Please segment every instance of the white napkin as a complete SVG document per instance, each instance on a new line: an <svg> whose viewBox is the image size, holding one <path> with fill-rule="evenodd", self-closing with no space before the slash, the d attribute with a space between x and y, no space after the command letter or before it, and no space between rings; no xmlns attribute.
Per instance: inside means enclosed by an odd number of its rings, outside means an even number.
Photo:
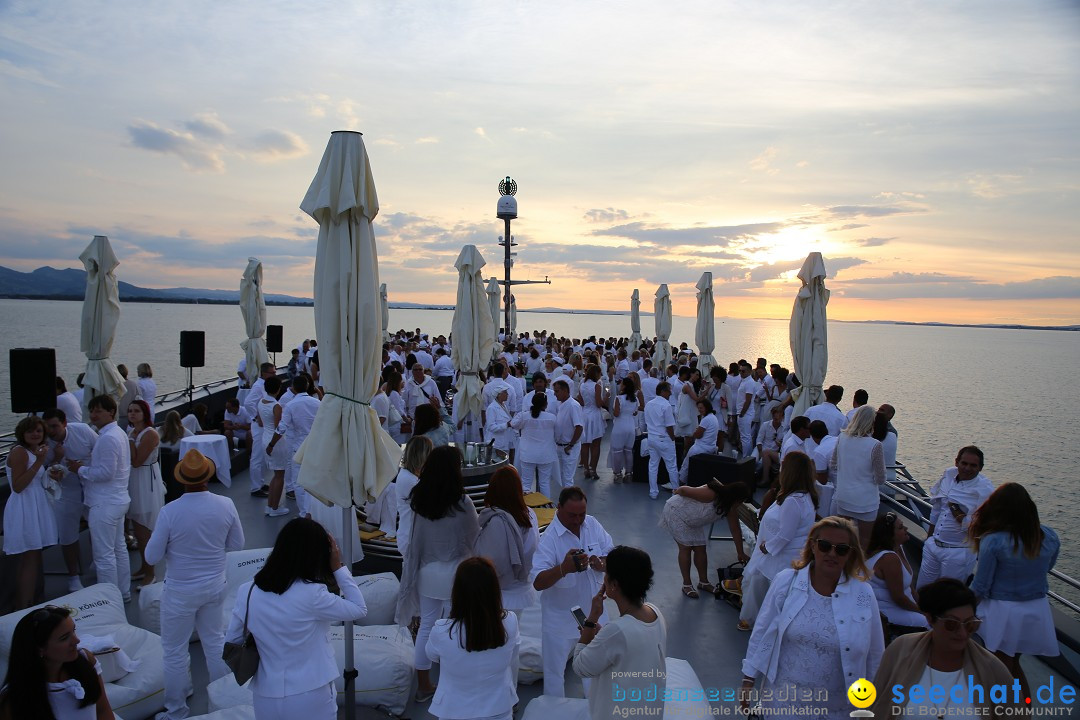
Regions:
<svg viewBox="0 0 1080 720"><path fill-rule="evenodd" d="M105 682L114 682L139 668L142 661L132 659L118 646L112 635L98 637L85 635L81 635L79 647L90 651L95 655L102 668L102 677Z"/></svg>

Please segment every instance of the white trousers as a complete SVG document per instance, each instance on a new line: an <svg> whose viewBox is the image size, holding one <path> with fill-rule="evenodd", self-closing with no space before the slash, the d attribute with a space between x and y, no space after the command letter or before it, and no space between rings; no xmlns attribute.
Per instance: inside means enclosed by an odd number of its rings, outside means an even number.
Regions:
<svg viewBox="0 0 1080 720"><path fill-rule="evenodd" d="M258 490L268 483L264 482L265 451L262 439L262 428L260 428L253 422L251 426L252 443L249 470L250 485L252 491Z"/></svg>
<svg viewBox="0 0 1080 720"><path fill-rule="evenodd" d="M739 416L737 421L742 449L741 457L745 457L750 455L754 448L753 443L753 421L752 412L748 411L745 415Z"/></svg>
<svg viewBox="0 0 1080 720"><path fill-rule="evenodd" d="M210 682L230 673L222 659L224 635L223 603L227 587L222 583L202 590L186 591L173 590L166 581L161 602L161 630L165 691L165 712L158 720L181 720L189 715L187 696L191 690L189 645L192 630L196 629L205 658Z"/></svg>
<svg viewBox="0 0 1080 720"><path fill-rule="evenodd" d="M93 556L96 569L98 582L115 584L119 589L125 601L131 597L131 574L130 559L124 535L124 521L130 503L123 504L99 505L90 508L88 519Z"/></svg>
<svg viewBox="0 0 1080 720"><path fill-rule="evenodd" d="M649 455L649 493L651 498L656 498L659 492L658 483L658 473L661 459L664 463L671 483L678 483L678 471L676 463L676 448L674 442L666 435L658 436L650 435L648 439Z"/></svg>
<svg viewBox="0 0 1080 720"><path fill-rule="evenodd" d="M538 476L538 489L540 493L551 499L552 483L553 476L557 471L557 462L541 463L533 463L520 461L520 471L525 493L531 492L533 487L533 477Z"/></svg>
<svg viewBox="0 0 1080 720"><path fill-rule="evenodd" d="M414 649L414 667L418 670L430 670L432 662L426 652L428 640L435 621L444 617L449 611L449 601L430 597L420 594L420 623Z"/></svg>
<svg viewBox="0 0 1080 720"><path fill-rule="evenodd" d="M917 589L940 578L952 578L965 582L970 574L974 571L977 556L965 547L955 548L942 548L931 538L924 543L923 550L923 557L918 576Z"/></svg>
<svg viewBox="0 0 1080 720"><path fill-rule="evenodd" d="M262 696L257 693L253 694L254 713L256 720L336 720L337 715L336 691L332 682L327 685L307 692L279 698Z"/></svg>
<svg viewBox="0 0 1080 720"><path fill-rule="evenodd" d="M559 478L561 487L569 487L575 485L575 477L577 466L580 461L580 443L575 443L569 447L570 453L566 452L567 447L558 447L558 460ZM558 498L548 495L549 499L554 501Z"/></svg>
<svg viewBox="0 0 1080 720"><path fill-rule="evenodd" d="M542 630L542 659L544 678L544 685L543 694L559 697L565 697L565 678L566 666L572 650L578 641L578 637L568 637L549 632L546 628ZM590 683L588 679L582 678L583 686L587 697Z"/></svg>
<svg viewBox="0 0 1080 720"><path fill-rule="evenodd" d="M293 459L296 452L304 440L302 438L298 441L287 444L288 462L286 470L286 490L292 490L294 493L300 517L309 514L310 497L302 487L297 483L300 467Z"/></svg>

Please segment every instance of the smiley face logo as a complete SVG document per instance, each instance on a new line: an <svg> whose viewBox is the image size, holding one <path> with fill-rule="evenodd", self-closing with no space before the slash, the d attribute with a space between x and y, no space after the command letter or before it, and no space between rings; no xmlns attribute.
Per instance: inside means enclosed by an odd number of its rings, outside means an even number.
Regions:
<svg viewBox="0 0 1080 720"><path fill-rule="evenodd" d="M863 710L873 704L876 698L876 688L872 683L864 678L860 678L849 687L847 694L848 698L852 705Z"/></svg>

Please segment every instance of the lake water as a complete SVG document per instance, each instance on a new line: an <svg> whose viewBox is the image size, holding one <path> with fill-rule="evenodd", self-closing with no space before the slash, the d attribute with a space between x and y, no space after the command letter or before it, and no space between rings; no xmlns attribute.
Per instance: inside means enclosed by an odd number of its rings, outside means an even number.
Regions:
<svg viewBox="0 0 1080 720"><path fill-rule="evenodd" d="M963 445L976 444L986 452L986 474L997 484L1011 480L1024 484L1037 500L1043 521L1068 535L1080 505L1080 484L1075 479L1074 447L1080 434L1080 397L1074 380L1080 376L1080 332L884 325L834 322L829 325L829 370L826 383L845 386L844 410L856 388L866 388L873 406L887 402L898 408L894 423L899 431L899 458L926 487L937 479ZM194 370L195 384L232 376L242 353L239 344L246 336L238 306L124 303L112 358L132 370L142 361L151 364L160 392L184 388L188 372L179 366L179 331L202 330L206 333L206 367ZM72 388L77 374L85 369L85 356L79 352L81 302L0 300L0 322L5 329L5 347L55 347L58 372ZM721 318L716 321L716 358L725 365L740 358L764 358L791 367L787 320L748 320ZM568 337L630 335L629 316L519 312L520 330L544 329ZM269 307L267 322L283 326L286 348L314 335L313 308ZM422 328L430 334L449 334L453 311L390 309L390 328ZM8 352L0 353L0 417L4 430L12 428L19 418L10 412ZM695 318L675 317L671 343L693 342ZM1059 569L1080 577L1080 550L1067 543ZM642 318L642 334L652 334L652 317ZM277 355L278 364L286 364L289 352Z"/></svg>

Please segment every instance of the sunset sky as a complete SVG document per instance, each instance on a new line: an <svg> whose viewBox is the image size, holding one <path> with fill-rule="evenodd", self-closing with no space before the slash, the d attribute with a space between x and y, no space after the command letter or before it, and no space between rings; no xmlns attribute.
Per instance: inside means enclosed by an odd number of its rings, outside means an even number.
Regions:
<svg viewBox="0 0 1080 720"><path fill-rule="evenodd" d="M40 266L79 267L77 256L95 234L108 234L120 259L119 278L146 287L237 288L249 254L264 261L266 291L310 296L317 227L298 208L333 129L364 131L382 207L375 226L390 301L453 303L456 279L452 263L464 243L476 244L489 262L486 275L501 274L497 185L508 174L520 184L516 279L552 277L553 282L518 289L519 307L625 309L636 287L647 311L658 283L670 284L676 314L694 314L694 284L704 270L714 272L717 315L785 318L799 283L793 276L810 250L825 254L833 318L1080 325L1080 2L1037 0L949 2L634 2L274 2L0 1L0 265L26 271Z"/></svg>

